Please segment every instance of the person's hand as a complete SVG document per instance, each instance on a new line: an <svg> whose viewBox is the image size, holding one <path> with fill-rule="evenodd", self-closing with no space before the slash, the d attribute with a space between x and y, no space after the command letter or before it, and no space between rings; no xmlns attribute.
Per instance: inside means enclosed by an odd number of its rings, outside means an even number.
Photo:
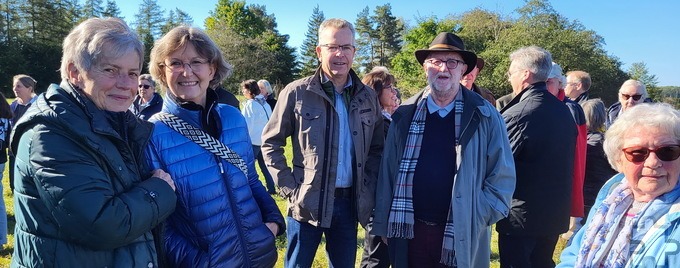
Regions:
<svg viewBox="0 0 680 268"><path fill-rule="evenodd" d="M278 224L271 222L266 222L265 224L270 230L273 234L275 236L277 235L279 227Z"/></svg>
<svg viewBox="0 0 680 268"><path fill-rule="evenodd" d="M386 245L388 245L388 241L387 237L383 236L381 236L381 238L382 242Z"/></svg>
<svg viewBox="0 0 680 268"><path fill-rule="evenodd" d="M152 177L156 177L161 179L169 184L173 191L175 191L175 186L174 182L171 177L168 173L160 169L157 169L153 171Z"/></svg>

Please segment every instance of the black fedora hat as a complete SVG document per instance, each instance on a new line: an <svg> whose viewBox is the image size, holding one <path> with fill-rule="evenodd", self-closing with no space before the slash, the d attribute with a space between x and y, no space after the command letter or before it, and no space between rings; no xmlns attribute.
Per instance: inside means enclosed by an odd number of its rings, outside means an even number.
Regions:
<svg viewBox="0 0 680 268"><path fill-rule="evenodd" d="M439 33L431 43L428 49L415 50L415 54L416 58L421 65L425 62L424 61L429 54L433 52L455 52L461 55L464 61L467 66L467 70L463 73L466 74L473 70L477 62L477 58L476 54L470 51L465 50L465 46L461 38L456 35L452 33L447 32Z"/></svg>

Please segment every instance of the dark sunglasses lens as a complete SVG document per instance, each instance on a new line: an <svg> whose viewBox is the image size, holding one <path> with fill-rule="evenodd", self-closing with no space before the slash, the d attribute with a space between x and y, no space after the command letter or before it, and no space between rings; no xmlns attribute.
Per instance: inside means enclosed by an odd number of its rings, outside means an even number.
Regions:
<svg viewBox="0 0 680 268"><path fill-rule="evenodd" d="M149 89L151 87L148 85L139 85L139 88Z"/></svg>
<svg viewBox="0 0 680 268"><path fill-rule="evenodd" d="M642 95L635 95L631 96L635 101L637 101L641 99Z"/></svg>
<svg viewBox="0 0 680 268"><path fill-rule="evenodd" d="M676 146L670 146L658 148L656 151L656 154L659 159L663 161L672 161L678 159L680 156L680 146L674 145Z"/></svg>
<svg viewBox="0 0 680 268"><path fill-rule="evenodd" d="M635 163L644 162L647 158L649 154L649 150L645 148L640 148L642 149L637 149L628 151L624 151L624 152L626 156L629 161Z"/></svg>

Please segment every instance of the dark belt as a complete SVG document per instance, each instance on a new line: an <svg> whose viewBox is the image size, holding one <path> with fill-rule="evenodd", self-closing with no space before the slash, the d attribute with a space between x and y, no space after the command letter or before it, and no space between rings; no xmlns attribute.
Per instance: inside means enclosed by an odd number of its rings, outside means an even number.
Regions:
<svg viewBox="0 0 680 268"><path fill-rule="evenodd" d="M352 188L350 187L348 188L335 188L335 195L333 195L337 198L351 198L352 194Z"/></svg>
<svg viewBox="0 0 680 268"><path fill-rule="evenodd" d="M424 224L428 226L437 226L444 225L444 223L440 223L432 222L420 219L418 219L416 218L415 220Z"/></svg>

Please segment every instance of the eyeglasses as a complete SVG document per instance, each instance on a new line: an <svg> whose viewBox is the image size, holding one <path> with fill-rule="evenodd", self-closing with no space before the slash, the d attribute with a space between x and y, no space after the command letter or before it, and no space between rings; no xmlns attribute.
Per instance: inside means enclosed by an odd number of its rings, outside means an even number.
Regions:
<svg viewBox="0 0 680 268"><path fill-rule="evenodd" d="M622 97L623 97L625 101L626 100L630 99L632 97L634 101L637 101L641 99L642 95L640 94L631 95L620 93Z"/></svg>
<svg viewBox="0 0 680 268"><path fill-rule="evenodd" d="M670 146L665 146L654 149L652 149L641 147L636 147L626 148L622 150L625 155L627 160L633 163L640 163L645 161L649 156L651 152L654 152L658 158L662 161L674 161L680 157L680 145L668 145Z"/></svg>
<svg viewBox="0 0 680 268"><path fill-rule="evenodd" d="M451 59L444 61L437 59L429 59L424 62L426 62L440 68L442 67L445 62L447 68L450 69L454 69L458 67L461 63L465 63L464 62L459 60Z"/></svg>
<svg viewBox="0 0 680 268"><path fill-rule="evenodd" d="M166 67L171 71L175 73L184 71L185 70L185 66L190 66L192 71L201 71L204 66L208 64L208 61L204 59L195 59L187 63L177 60L172 61L168 63L161 64L161 66L165 66Z"/></svg>
<svg viewBox="0 0 680 268"><path fill-rule="evenodd" d="M141 90L141 88L148 89L152 86L149 85L141 84L138 86Z"/></svg>
<svg viewBox="0 0 680 268"><path fill-rule="evenodd" d="M332 53L336 53L340 50L342 50L342 52L350 52L354 51L355 47L352 45L340 45L328 44L324 44L319 46L327 48L328 51Z"/></svg>

